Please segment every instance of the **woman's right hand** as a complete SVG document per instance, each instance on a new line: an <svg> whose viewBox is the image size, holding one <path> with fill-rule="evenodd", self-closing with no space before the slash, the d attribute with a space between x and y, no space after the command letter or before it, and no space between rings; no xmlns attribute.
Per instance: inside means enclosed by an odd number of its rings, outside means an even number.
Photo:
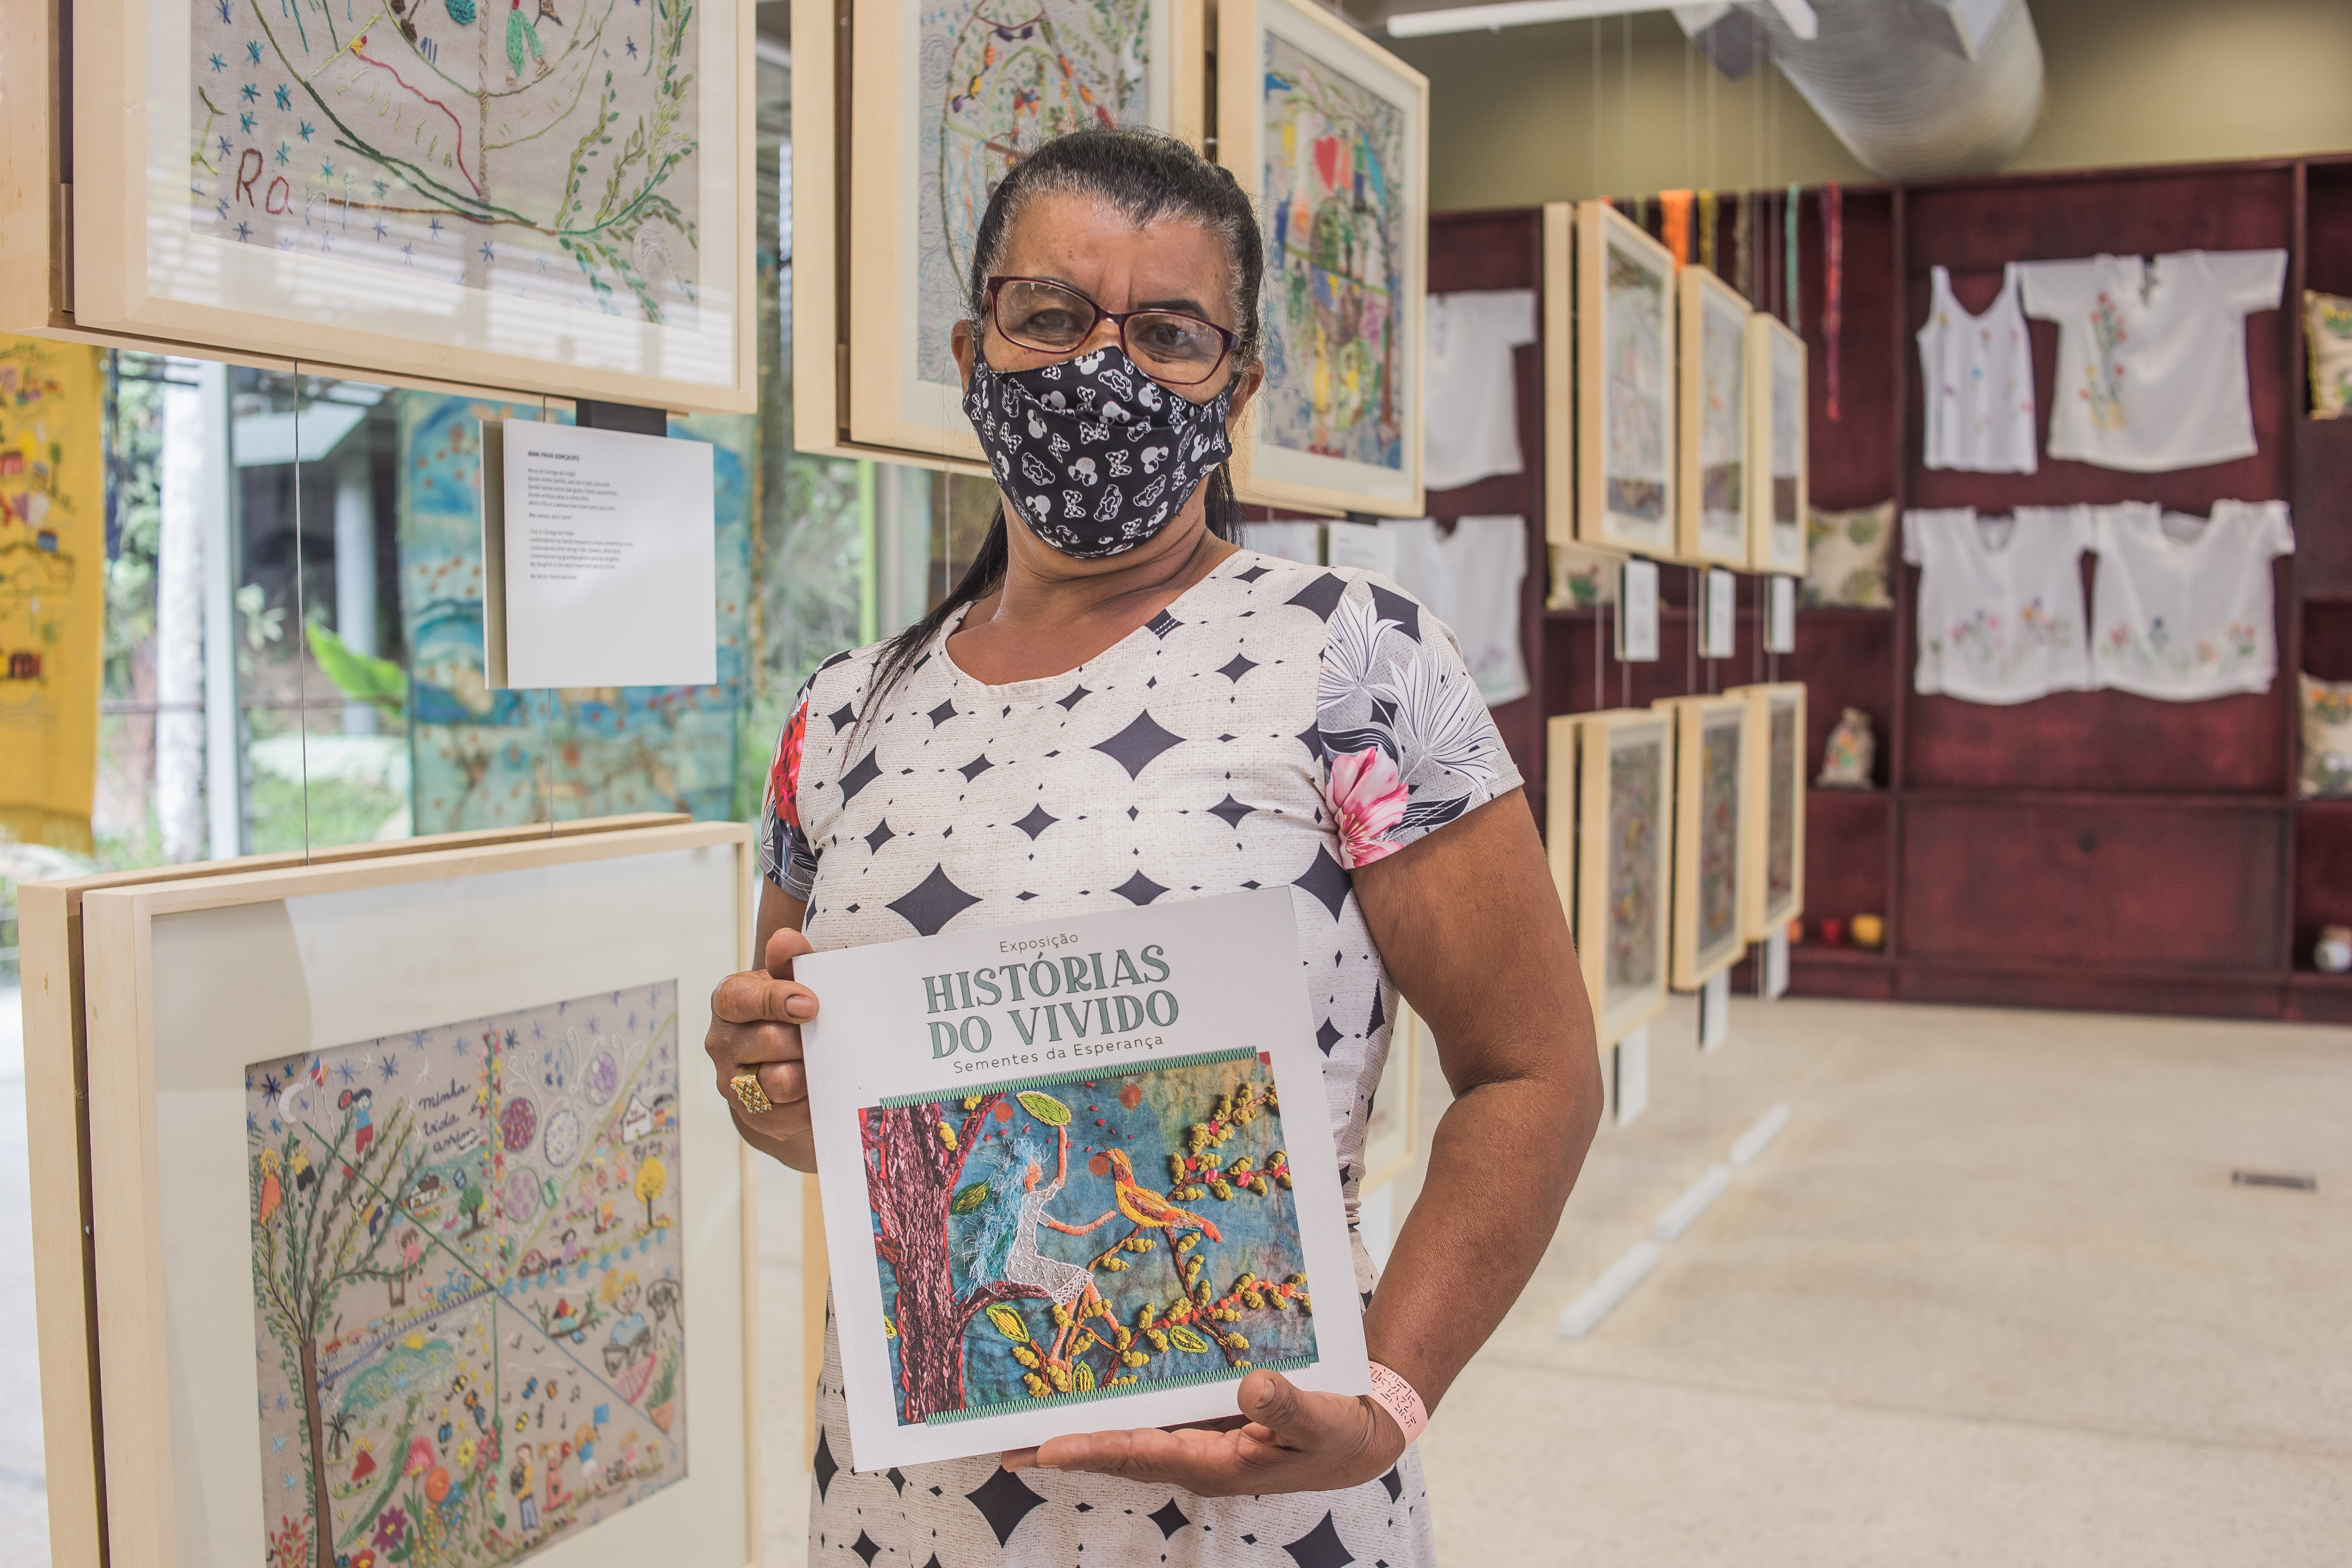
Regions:
<svg viewBox="0 0 2352 1568"><path fill-rule="evenodd" d="M792 979L793 960L814 950L803 932L789 927L773 931L764 951L765 970L731 974L715 988L710 1000L711 1020L705 1044L715 1068L718 1088L746 1142L793 1169L813 1173L816 1169L800 1026L816 1016L819 1003L814 992ZM730 1083L747 1069L755 1072L772 1108L756 1116L746 1112Z"/></svg>

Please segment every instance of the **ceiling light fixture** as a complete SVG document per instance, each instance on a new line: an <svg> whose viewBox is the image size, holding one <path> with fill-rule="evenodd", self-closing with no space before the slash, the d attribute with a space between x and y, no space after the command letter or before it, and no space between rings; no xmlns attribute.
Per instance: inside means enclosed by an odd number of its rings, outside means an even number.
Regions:
<svg viewBox="0 0 2352 1568"><path fill-rule="evenodd" d="M1415 37L1693 7L1671 0L1509 0L1506 3L1479 5L1391 16L1386 22L1387 32L1392 37ZM1798 37L1810 40L1818 35L1818 18L1808 0L1769 0L1772 7Z"/></svg>

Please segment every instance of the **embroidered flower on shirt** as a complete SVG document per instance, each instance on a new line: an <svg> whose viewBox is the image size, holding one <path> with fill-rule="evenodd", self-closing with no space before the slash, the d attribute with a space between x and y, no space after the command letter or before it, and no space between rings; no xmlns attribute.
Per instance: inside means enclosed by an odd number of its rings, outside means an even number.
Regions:
<svg viewBox="0 0 2352 1568"><path fill-rule="evenodd" d="M2090 324L2096 353L2092 363L2084 366L2085 385L2079 394L2088 404L2094 427L2111 431L2123 429L2127 422L2121 401L2124 367L2117 350L2129 338L2120 311L2107 292L2099 292L2091 313Z"/></svg>

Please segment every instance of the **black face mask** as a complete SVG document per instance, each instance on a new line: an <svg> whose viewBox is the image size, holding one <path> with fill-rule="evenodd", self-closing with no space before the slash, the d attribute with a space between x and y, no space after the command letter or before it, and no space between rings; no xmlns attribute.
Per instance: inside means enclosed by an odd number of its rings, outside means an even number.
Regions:
<svg viewBox="0 0 2352 1568"><path fill-rule="evenodd" d="M1173 518L1201 483L1233 451L1225 423L1234 395L1232 384L1205 405L1196 405L1150 379L1118 344L1067 361L1026 371L996 372L977 353L963 405L1000 486L1013 500L1029 529L1046 544L1073 558L1094 559L1125 552L1154 536Z"/></svg>

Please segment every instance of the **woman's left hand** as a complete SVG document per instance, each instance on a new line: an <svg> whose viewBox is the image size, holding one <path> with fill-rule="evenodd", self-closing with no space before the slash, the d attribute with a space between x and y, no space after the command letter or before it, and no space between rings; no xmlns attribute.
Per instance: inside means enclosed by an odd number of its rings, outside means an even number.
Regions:
<svg viewBox="0 0 2352 1568"><path fill-rule="evenodd" d="M1198 1496L1257 1495L1348 1489L1376 1479L1394 1466L1405 1448L1402 1432L1392 1417L1369 1398L1302 1390L1279 1373L1259 1371L1245 1376L1238 1393L1242 1419L1225 1431L1197 1427L1116 1431L1056 1437L1035 1448L1007 1452L1001 1460L1006 1469L1038 1468L1091 1471L1179 1487Z"/></svg>

